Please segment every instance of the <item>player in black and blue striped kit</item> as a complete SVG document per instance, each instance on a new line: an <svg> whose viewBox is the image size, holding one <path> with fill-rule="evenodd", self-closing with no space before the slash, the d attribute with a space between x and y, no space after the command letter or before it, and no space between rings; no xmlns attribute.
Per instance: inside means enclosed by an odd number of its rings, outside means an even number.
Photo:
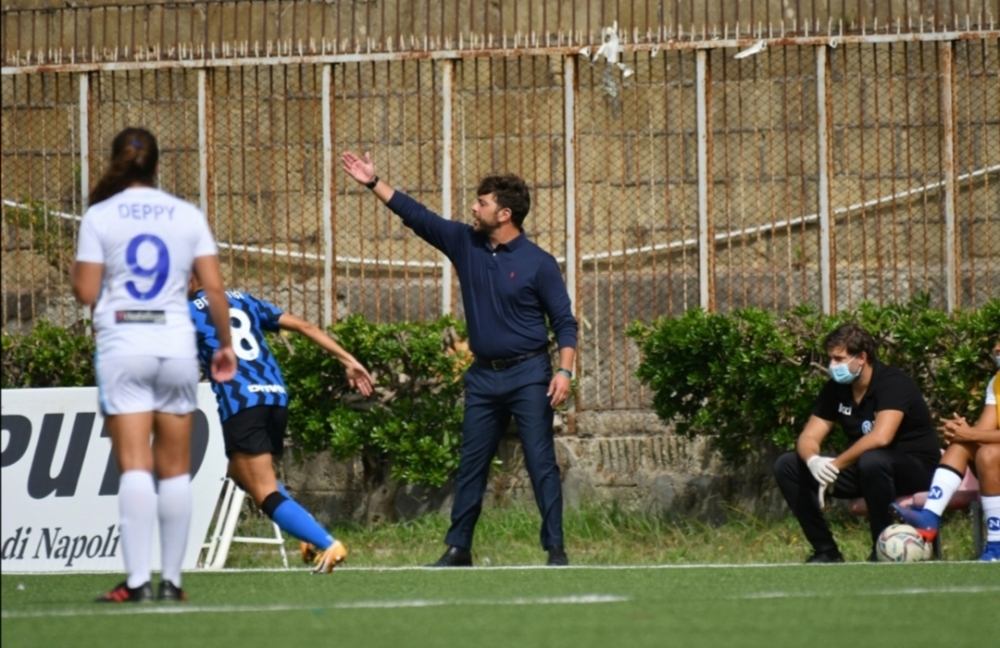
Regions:
<svg viewBox="0 0 1000 648"><path fill-rule="evenodd" d="M279 322L283 312L276 306L246 293L235 291L226 291L230 309L230 322L234 337L234 348L239 359L238 371L233 379L226 383L213 383L213 390L216 395L221 419L224 423L233 416L257 406L288 407L288 396L280 369L263 335L265 331L275 332L280 329ZM203 293L199 290L190 302L190 309L197 333L199 359L204 366L206 358L210 358L218 343L208 316L208 303ZM227 453L231 450L227 444Z"/></svg>
<svg viewBox="0 0 1000 648"><path fill-rule="evenodd" d="M238 360L235 378L226 382L212 382L221 418L230 477L249 493L259 507L282 529L303 542L303 558L316 561L315 573L327 573L346 559L347 549L316 521L303 507L293 500L275 476L272 460L282 455L288 416L288 393L279 367L266 341L265 332L275 332L283 329L299 332L337 357L344 365L349 384L367 396L373 392L372 378L360 363L318 327L300 318L283 312L276 306L243 292L227 291L233 348ZM196 329L199 358L203 367L207 367L219 343L208 315L208 301L193 279L189 291L191 315Z"/></svg>

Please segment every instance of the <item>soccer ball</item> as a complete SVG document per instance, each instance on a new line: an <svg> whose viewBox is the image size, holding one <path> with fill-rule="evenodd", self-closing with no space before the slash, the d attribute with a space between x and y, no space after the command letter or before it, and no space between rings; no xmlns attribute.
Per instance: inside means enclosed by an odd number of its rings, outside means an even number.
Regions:
<svg viewBox="0 0 1000 648"><path fill-rule="evenodd" d="M884 529L876 542L876 553L879 561L885 562L906 563L928 560L931 556L931 544L926 542L913 526L903 524L894 524Z"/></svg>

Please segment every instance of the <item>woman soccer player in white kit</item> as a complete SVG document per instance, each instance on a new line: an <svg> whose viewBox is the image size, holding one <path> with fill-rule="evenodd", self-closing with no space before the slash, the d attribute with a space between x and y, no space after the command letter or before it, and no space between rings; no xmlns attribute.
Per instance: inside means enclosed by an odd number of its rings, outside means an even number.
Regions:
<svg viewBox="0 0 1000 648"><path fill-rule="evenodd" d="M71 279L74 294L82 304L94 305L93 318L97 350L95 361L101 407L121 473L119 488L120 532L127 580L97 599L101 602L144 602L153 600L150 563L154 522L158 515L160 527L162 572L157 599L186 600L181 584L181 568L187 544L192 505L189 470L192 421L199 375L195 334L187 301L187 284L193 270L211 300L210 313L219 333L220 347L212 359L212 377L221 383L232 378L237 362L231 346L228 309L215 244L205 216L194 206L154 187L158 158L157 140L146 129L126 128L113 139L110 165L90 194L90 206L83 217Z"/></svg>

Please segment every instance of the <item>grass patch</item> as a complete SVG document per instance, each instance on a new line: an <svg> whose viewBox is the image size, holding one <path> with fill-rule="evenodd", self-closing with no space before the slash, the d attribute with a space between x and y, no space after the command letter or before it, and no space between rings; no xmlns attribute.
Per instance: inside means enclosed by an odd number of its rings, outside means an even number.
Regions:
<svg viewBox="0 0 1000 648"><path fill-rule="evenodd" d="M787 563L802 562L811 551L794 517L777 520L764 519L733 509L726 523L718 526L692 520L679 520L627 511L615 506L590 504L564 513L564 532L571 564L589 565ZM414 566L435 561L443 551L443 539L450 523L446 515L432 514L408 521L371 527L338 525L332 531L350 549L349 564L355 566ZM484 510L477 526L474 550L475 564L498 566L543 564L546 557L539 544L539 514L533 506L519 503ZM871 550L867 520L855 518L843 511L830 516L835 537L848 561L864 561ZM968 560L974 558L970 516L963 512L948 512L942 534L944 560ZM233 544L226 567L281 567L280 554L275 546ZM271 536L271 522L255 510L242 518L236 535ZM298 561L298 541L285 536L290 565Z"/></svg>
<svg viewBox="0 0 1000 648"><path fill-rule="evenodd" d="M378 647L508 648L513 645L575 648L621 646L632 648L746 646L831 648L901 642L909 646L979 647L989 645L995 633L995 600L1000 591L995 565L964 563L902 565L872 564L665 568L368 571L347 568L319 578L300 572L196 572L185 575L184 585L191 598L187 604L97 605L89 600L116 580L110 575L1 576L3 647L60 646L107 648L118 646L259 647L324 645Z"/></svg>

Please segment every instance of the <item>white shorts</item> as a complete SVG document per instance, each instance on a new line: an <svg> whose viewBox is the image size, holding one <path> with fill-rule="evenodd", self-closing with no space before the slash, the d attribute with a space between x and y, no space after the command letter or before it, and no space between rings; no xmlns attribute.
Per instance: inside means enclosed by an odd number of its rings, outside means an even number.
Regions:
<svg viewBox="0 0 1000 648"><path fill-rule="evenodd" d="M160 412L174 414L187 414L197 409L197 388L199 376L199 366L196 358L162 358L147 356L121 356L106 358L98 357L96 365L99 405L104 416L148 412Z"/></svg>

